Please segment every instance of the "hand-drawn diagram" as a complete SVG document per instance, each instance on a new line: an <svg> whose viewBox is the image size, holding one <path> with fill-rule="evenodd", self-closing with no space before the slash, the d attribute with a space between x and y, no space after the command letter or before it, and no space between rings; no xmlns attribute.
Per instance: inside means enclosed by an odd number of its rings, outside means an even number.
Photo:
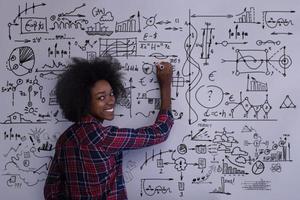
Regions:
<svg viewBox="0 0 300 200"><path fill-rule="evenodd" d="M259 2L249 5L233 0L234 8L226 7L219 9L193 6L196 1L190 1L175 7L179 1L174 0L174 12L167 12L171 4L162 1L159 9L137 2L128 9L120 9L124 3L104 1L103 3L81 2L55 5L57 1L44 3L12 1L7 7L9 14L1 19L7 25L1 43L4 47L0 77L1 99L7 105L1 107L0 123L2 158L1 164L5 187L24 194L28 187L40 187L46 178L49 165L52 159L57 138L70 123L65 119L57 103L54 89L57 78L66 70L70 57L82 57L89 60L99 57L114 56L121 62L121 70L124 75L125 94L118 99L115 119L119 126L127 126L130 120L148 122L154 119L160 107L160 95L156 77L156 64L162 60L171 62L173 66L172 89L172 112L175 124L168 141L161 146L139 150L138 155L134 152L125 152L123 170L130 199L202 199L240 199L244 192L251 193L263 192L262 199L273 199L270 191L280 188L285 198L287 194L296 195L290 188L281 188L282 184L298 185L286 181L297 172L289 171L296 161L298 129L296 122L299 99L297 81L299 70L296 66L298 49L295 38L300 35L296 27L299 17L298 2L292 0L284 6L280 6ZM280 175L284 176L282 182L273 180Z"/></svg>

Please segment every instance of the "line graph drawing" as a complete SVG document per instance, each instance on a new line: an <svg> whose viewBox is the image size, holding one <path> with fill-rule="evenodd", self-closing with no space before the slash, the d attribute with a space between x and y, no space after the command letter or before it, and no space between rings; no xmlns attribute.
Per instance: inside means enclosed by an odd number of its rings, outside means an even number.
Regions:
<svg viewBox="0 0 300 200"><path fill-rule="evenodd" d="M23 9L22 10L20 4L18 7L18 13L16 17L11 21L13 22L9 22L8 25L8 30L9 40L13 39L12 38L11 33L11 27L14 26L18 26L21 24L17 23L17 19L21 19L21 16L29 14L26 12L31 11L32 11L32 15L33 14L35 13L35 9L39 7L46 6L46 4L44 3L37 4L33 3L31 4L33 5L28 7L27 1L25 4L25 8ZM44 25L46 25L45 23ZM22 31L22 28L21 29Z"/></svg>
<svg viewBox="0 0 300 200"><path fill-rule="evenodd" d="M110 56L119 57L127 57L138 56L137 51L137 38L135 37L131 38L113 38L105 39L99 38L99 56L104 57L110 55Z"/></svg>
<svg viewBox="0 0 300 200"><path fill-rule="evenodd" d="M78 29L81 30L85 30L85 28L86 27L82 26L88 24L89 21L83 18L87 17L83 14L75 14L76 11L86 6L85 2L81 5L76 7L72 10L68 12L63 12L56 15L52 15L50 18L51 21L53 21L53 26L48 29L52 30L73 29L73 27L76 31Z"/></svg>
<svg viewBox="0 0 300 200"><path fill-rule="evenodd" d="M62 63L63 62L57 62L54 60L52 60L52 64L46 64L40 68L38 68L34 71L40 74L39 75L40 77L48 80L52 80L57 79L60 74L67 70L67 65Z"/></svg>

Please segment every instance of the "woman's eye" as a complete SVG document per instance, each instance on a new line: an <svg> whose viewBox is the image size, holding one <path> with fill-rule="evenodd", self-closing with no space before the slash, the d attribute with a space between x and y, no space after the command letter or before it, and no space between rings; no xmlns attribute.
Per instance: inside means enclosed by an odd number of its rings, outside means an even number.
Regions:
<svg viewBox="0 0 300 200"><path fill-rule="evenodd" d="M103 101L105 98L105 96L101 96L96 99Z"/></svg>

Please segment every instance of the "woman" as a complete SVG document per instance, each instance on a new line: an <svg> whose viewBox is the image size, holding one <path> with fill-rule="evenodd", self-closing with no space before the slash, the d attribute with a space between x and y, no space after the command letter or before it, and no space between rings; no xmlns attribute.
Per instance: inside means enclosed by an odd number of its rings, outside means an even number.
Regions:
<svg viewBox="0 0 300 200"><path fill-rule="evenodd" d="M156 120L153 125L148 126L135 129L129 128L121 128L114 126L105 126L102 124L104 120L112 120L114 117L114 109L117 98L121 95L124 90L122 83L122 76L119 70L120 66L119 62L115 59L110 58L104 59L96 59L92 61L78 59L73 59L73 63L68 66L68 70L62 74L57 83L56 88L56 93L59 104L66 118L74 123L60 136L56 144L55 154L51 164L45 184L44 191L44 195L45 199L81 199L122 200L127 199L126 190L122 170L122 150L136 149L160 143L166 140L173 124L173 118L171 112L171 87L172 69L171 64L164 62L157 64L157 78L160 86L161 100L161 106Z"/></svg>

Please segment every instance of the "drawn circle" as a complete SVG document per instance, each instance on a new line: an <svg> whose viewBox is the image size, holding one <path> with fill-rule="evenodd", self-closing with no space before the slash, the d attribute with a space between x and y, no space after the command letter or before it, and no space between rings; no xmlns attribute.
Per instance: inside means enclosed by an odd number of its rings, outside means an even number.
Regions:
<svg viewBox="0 0 300 200"><path fill-rule="evenodd" d="M30 164L29 160L24 160L23 163L24 167L29 167L29 163Z"/></svg>
<svg viewBox="0 0 300 200"><path fill-rule="evenodd" d="M12 68L13 70L17 70L19 66L18 64L14 64Z"/></svg>
<svg viewBox="0 0 300 200"><path fill-rule="evenodd" d="M57 18L55 17L57 16L53 15L51 17L50 15L50 20L53 21Z"/></svg>
<svg viewBox="0 0 300 200"><path fill-rule="evenodd" d="M276 150L278 147L278 145L277 144L273 144L272 149L272 150Z"/></svg>
<svg viewBox="0 0 300 200"><path fill-rule="evenodd" d="M147 26L154 26L155 24L155 17L157 16L151 16L153 17L149 17L147 20L146 18L146 22Z"/></svg>
<svg viewBox="0 0 300 200"><path fill-rule="evenodd" d="M259 147L260 145L260 140L255 140L254 143L253 143L255 147Z"/></svg>
<svg viewBox="0 0 300 200"><path fill-rule="evenodd" d="M257 40L256 43L258 46L261 46L263 42L261 41L263 40Z"/></svg>
<svg viewBox="0 0 300 200"><path fill-rule="evenodd" d="M266 155L270 154L271 150L269 149L265 149L264 152L265 156Z"/></svg>
<svg viewBox="0 0 300 200"><path fill-rule="evenodd" d="M291 58L287 55L282 55L279 59L279 63L280 65L283 69L287 69L291 66L292 62Z"/></svg>
<svg viewBox="0 0 300 200"><path fill-rule="evenodd" d="M214 108L218 106L223 100L224 95L223 91L220 87L212 85L206 86L202 85L204 86L200 86L198 90L196 92L195 96L198 103L205 108Z"/></svg>
<svg viewBox="0 0 300 200"><path fill-rule="evenodd" d="M152 65L148 63L144 63L142 67L143 72L148 75L152 73L153 71L153 65Z"/></svg>
<svg viewBox="0 0 300 200"><path fill-rule="evenodd" d="M14 55L12 55L10 59L11 61L15 61L16 60L16 56Z"/></svg>
<svg viewBox="0 0 300 200"><path fill-rule="evenodd" d="M282 147L285 145L286 141L284 140L280 140L279 142L279 146Z"/></svg>
<svg viewBox="0 0 300 200"><path fill-rule="evenodd" d="M17 79L16 83L18 84L16 85L20 85L24 82L23 81L22 79Z"/></svg>
<svg viewBox="0 0 300 200"><path fill-rule="evenodd" d="M177 146L177 149L178 153L183 154L187 153L187 146L185 144L181 144Z"/></svg>
<svg viewBox="0 0 300 200"><path fill-rule="evenodd" d="M35 152L38 150L33 146L30 148L30 152L34 153Z"/></svg>
<svg viewBox="0 0 300 200"><path fill-rule="evenodd" d="M257 161L253 164L252 169L253 174L257 175L261 174L264 170L265 168L264 163L260 161Z"/></svg>
<svg viewBox="0 0 300 200"><path fill-rule="evenodd" d="M35 56L32 48L27 46L23 46L25 47L19 47L14 49L11 53L8 60L8 69L14 73L15 75L20 76L27 75L25 74L31 73L35 63Z"/></svg>
<svg viewBox="0 0 300 200"><path fill-rule="evenodd" d="M35 109L32 107L31 106L28 110L28 113L32 113L31 114L35 112Z"/></svg>

